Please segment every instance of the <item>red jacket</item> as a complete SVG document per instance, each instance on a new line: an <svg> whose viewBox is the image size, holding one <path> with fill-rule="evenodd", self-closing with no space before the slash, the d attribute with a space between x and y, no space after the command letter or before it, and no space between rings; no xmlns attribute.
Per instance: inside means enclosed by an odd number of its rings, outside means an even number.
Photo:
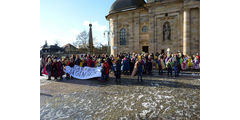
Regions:
<svg viewBox="0 0 240 120"><path fill-rule="evenodd" d="M108 62L104 62L105 72L107 74L109 74L109 66Z"/></svg>
<svg viewBox="0 0 240 120"><path fill-rule="evenodd" d="M87 60L88 67L92 67L93 61L90 59Z"/></svg>

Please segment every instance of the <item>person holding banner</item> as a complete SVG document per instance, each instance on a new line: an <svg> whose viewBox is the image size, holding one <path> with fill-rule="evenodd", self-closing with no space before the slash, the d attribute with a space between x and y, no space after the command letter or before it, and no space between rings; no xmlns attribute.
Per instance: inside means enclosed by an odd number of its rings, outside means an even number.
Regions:
<svg viewBox="0 0 240 120"><path fill-rule="evenodd" d="M83 63L81 67L83 67L88 66L86 58L85 60L84 58Z"/></svg>
<svg viewBox="0 0 240 120"><path fill-rule="evenodd" d="M73 68L75 64L74 59L72 56L70 59L70 62L68 66L71 66L69 67ZM74 79L73 78L70 74L70 79Z"/></svg>
<svg viewBox="0 0 240 120"><path fill-rule="evenodd" d="M79 57L79 55L76 55L76 57L77 57L75 61L75 65L76 65L80 66L81 60Z"/></svg>

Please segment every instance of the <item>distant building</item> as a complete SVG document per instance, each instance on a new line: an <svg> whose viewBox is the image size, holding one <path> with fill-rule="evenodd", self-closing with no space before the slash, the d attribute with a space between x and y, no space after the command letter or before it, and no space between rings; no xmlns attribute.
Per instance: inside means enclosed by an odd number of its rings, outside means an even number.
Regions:
<svg viewBox="0 0 240 120"><path fill-rule="evenodd" d="M61 47L60 48L57 44L53 45L48 45L47 42L47 40L44 45L41 48L40 53L41 57L42 55L46 56L48 55L63 56L70 56L74 54L82 54L88 52L77 48L71 44L69 43Z"/></svg>
<svg viewBox="0 0 240 120"><path fill-rule="evenodd" d="M48 55L59 54L63 54L64 53L64 49L58 46L57 44L48 46L47 41L46 41L44 45L41 47L40 54L43 55Z"/></svg>
<svg viewBox="0 0 240 120"><path fill-rule="evenodd" d="M77 48L71 44L69 43L67 44L62 47L64 51L64 53L74 53L79 52L78 48Z"/></svg>
<svg viewBox="0 0 240 120"><path fill-rule="evenodd" d="M42 55L46 56L49 55L60 56L58 57L65 56L72 56L74 53L74 55L79 54L88 54L89 50L89 48L77 48L71 44L69 43L61 47L60 47L57 45L48 45L46 41L45 43L41 48L40 53L41 57ZM95 51L94 54L95 55L105 54L107 50L107 46L103 46L99 48L96 48L94 46L92 51Z"/></svg>

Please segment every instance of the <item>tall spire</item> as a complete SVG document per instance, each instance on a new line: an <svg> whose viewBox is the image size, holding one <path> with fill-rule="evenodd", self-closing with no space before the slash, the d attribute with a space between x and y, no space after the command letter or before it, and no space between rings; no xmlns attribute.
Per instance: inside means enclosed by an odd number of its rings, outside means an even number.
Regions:
<svg viewBox="0 0 240 120"><path fill-rule="evenodd" d="M92 56L93 52L93 43L92 30L92 24L89 24L89 28L90 26L89 31L89 52Z"/></svg>

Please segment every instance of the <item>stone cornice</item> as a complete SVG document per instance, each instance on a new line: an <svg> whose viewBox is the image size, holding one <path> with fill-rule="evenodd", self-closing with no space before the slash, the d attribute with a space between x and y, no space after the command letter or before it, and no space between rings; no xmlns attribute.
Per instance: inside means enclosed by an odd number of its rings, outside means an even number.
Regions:
<svg viewBox="0 0 240 120"><path fill-rule="evenodd" d="M183 3L183 0L162 0L164 1L158 1L144 4L146 5L144 6L148 8L151 7L156 7L161 5L165 5L175 3Z"/></svg>
<svg viewBox="0 0 240 120"><path fill-rule="evenodd" d="M111 13L104 17L108 20L109 20L109 17L121 14L126 13L135 12L140 11L138 12L144 11L148 11L148 9L144 7L140 7L142 8L131 9L133 10L124 11L113 13Z"/></svg>

